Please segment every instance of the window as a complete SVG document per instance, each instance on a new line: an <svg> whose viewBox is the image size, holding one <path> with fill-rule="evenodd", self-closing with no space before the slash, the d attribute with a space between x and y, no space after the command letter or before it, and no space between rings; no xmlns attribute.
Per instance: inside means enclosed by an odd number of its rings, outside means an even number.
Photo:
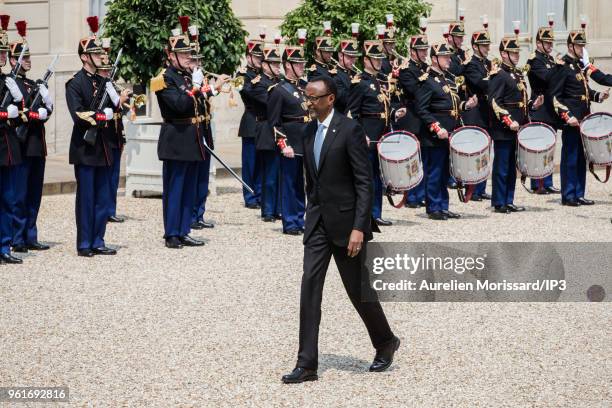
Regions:
<svg viewBox="0 0 612 408"><path fill-rule="evenodd" d="M90 0L90 15L99 17L100 22L101 24L103 20L107 10L106 2L107 4L108 0Z"/></svg>
<svg viewBox="0 0 612 408"><path fill-rule="evenodd" d="M555 13L554 19L555 23L555 31L567 31L567 26L568 0L504 0L504 33L509 34L513 33L513 26L512 21L521 20L521 33L535 33L539 27L548 26L548 19L547 14L550 12Z"/></svg>

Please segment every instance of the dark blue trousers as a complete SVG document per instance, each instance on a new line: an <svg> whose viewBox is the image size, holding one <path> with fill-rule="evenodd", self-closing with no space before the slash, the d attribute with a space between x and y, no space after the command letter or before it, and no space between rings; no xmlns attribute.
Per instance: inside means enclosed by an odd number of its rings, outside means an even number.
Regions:
<svg viewBox="0 0 612 408"><path fill-rule="evenodd" d="M38 242L37 231L37 218L41 203L45 166L45 157L24 157L22 164L14 167L13 175L14 181L14 192L15 206L12 215L13 238L12 243L13 246L24 246Z"/></svg>
<svg viewBox="0 0 612 408"><path fill-rule="evenodd" d="M243 189L243 194L245 205L249 205L260 204L262 186L261 167L261 154L256 149L256 142L255 138L248 138L242 137L242 179L255 191L254 195L244 188Z"/></svg>
<svg viewBox="0 0 612 408"><path fill-rule="evenodd" d="M262 174L261 213L262 217L275 216L281 213L281 209L279 183L280 161L280 156L277 151L260 151L262 162L261 164Z"/></svg>
<svg viewBox="0 0 612 408"><path fill-rule="evenodd" d="M516 182L516 140L494 141L494 151L495 155L493 163L493 171L492 178L493 182L492 193L492 206L501 206L513 204Z"/></svg>
<svg viewBox="0 0 612 408"><path fill-rule="evenodd" d="M111 173L110 178L111 200L109 202L109 216L116 216L117 202L117 194L119 186L120 173L121 161L122 150L118 148L114 149L111 149L112 159L113 157L113 163L110 170Z"/></svg>
<svg viewBox="0 0 612 408"><path fill-rule="evenodd" d="M373 195L372 216L377 219L382 217L382 207L383 187L380 172L379 158L376 150L369 149L369 158L371 163L373 176Z"/></svg>
<svg viewBox="0 0 612 408"><path fill-rule="evenodd" d="M75 165L74 168L77 185L75 209L76 214L77 236L77 249L79 250L99 248L105 246L104 239L107 221L109 216L109 203L111 194L110 187L110 167L106 166L97 166Z"/></svg>
<svg viewBox="0 0 612 408"><path fill-rule="evenodd" d="M424 169L426 176L426 212L429 214L434 212L445 211L449 210L449 197L447 184L449 179L449 149L447 145L443 147L423 147L423 153Z"/></svg>
<svg viewBox="0 0 612 408"><path fill-rule="evenodd" d="M11 214L14 201L13 177L11 176L12 168L8 166L0 166L0 254L9 254L12 237L12 218Z"/></svg>
<svg viewBox="0 0 612 408"><path fill-rule="evenodd" d="M581 138L578 128L568 126L564 126L562 132L562 145L560 169L562 197L562 201L574 200L585 197L586 179L587 166Z"/></svg>
<svg viewBox="0 0 612 408"><path fill-rule="evenodd" d="M177 237L183 237L189 234L196 197L196 179L198 162L179 161L171 160L165 160L163 163L163 191L162 200L163 204L164 234L164 238Z"/></svg>
<svg viewBox="0 0 612 408"><path fill-rule="evenodd" d="M422 181L416 186L407 192L407 198L406 202L410 204L416 204L425 200L425 194L426 176L424 176Z"/></svg>
<svg viewBox="0 0 612 408"><path fill-rule="evenodd" d="M203 221L209 188L209 184L211 160L211 156L207 152L205 161L197 162L197 166L196 199L192 217L192 222Z"/></svg>
<svg viewBox="0 0 612 408"><path fill-rule="evenodd" d="M303 167L303 158L297 156L291 159L281 156L280 160L281 184L281 192L283 232L294 230L304 229L305 197Z"/></svg>
<svg viewBox="0 0 612 408"><path fill-rule="evenodd" d="M543 181L543 188L553 187L553 175L551 174L551 175L546 177L542 179ZM538 190L539 188L539 180L533 179L531 179L531 189L534 190Z"/></svg>

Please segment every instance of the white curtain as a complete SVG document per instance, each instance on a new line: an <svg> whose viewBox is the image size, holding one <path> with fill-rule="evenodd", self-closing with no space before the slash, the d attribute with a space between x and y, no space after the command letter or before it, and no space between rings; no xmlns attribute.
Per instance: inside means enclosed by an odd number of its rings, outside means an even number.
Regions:
<svg viewBox="0 0 612 408"><path fill-rule="evenodd" d="M567 29L566 23L567 19L567 0L535 0L535 5L534 10L537 16L537 23L539 27L548 25L547 12L554 12L555 14L554 18L555 22L555 31L566 31Z"/></svg>
<svg viewBox="0 0 612 408"><path fill-rule="evenodd" d="M566 31L567 11L567 0L504 0L504 31L507 35L513 33L513 28L512 21L517 20L521 20L521 32L524 33L531 31L531 17L529 14L530 1L533 5L533 11L535 16L536 28L548 25L547 12L555 12L555 31Z"/></svg>
<svg viewBox="0 0 612 408"><path fill-rule="evenodd" d="M529 0L504 0L504 34L513 34L513 26L512 21L519 20L521 21L521 25L520 29L522 33L529 32Z"/></svg>
<svg viewBox="0 0 612 408"><path fill-rule="evenodd" d="M106 2L107 4L108 0L90 0L90 15L99 17L100 22L101 24L103 20L107 10Z"/></svg>

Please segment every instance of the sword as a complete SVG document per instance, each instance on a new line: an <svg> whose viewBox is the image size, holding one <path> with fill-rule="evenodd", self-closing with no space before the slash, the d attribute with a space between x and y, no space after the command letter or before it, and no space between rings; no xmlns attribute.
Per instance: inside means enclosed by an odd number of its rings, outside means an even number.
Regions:
<svg viewBox="0 0 612 408"><path fill-rule="evenodd" d="M205 141L204 141L203 145L204 147L208 152L213 157L229 172L232 176L242 184L244 188L245 188L252 194L254 194L254 190L239 176L214 152L214 150L209 147Z"/></svg>

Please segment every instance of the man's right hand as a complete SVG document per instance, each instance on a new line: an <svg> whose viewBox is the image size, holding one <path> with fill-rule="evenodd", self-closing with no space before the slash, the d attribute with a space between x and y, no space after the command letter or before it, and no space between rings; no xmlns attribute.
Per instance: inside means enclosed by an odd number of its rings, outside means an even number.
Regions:
<svg viewBox="0 0 612 408"><path fill-rule="evenodd" d="M437 137L442 140L450 138L447 130L443 128L441 128L437 133Z"/></svg>
<svg viewBox="0 0 612 408"><path fill-rule="evenodd" d="M204 78L204 74L200 68L198 68L192 72L192 83L194 87L198 88L202 85Z"/></svg>
<svg viewBox="0 0 612 408"><path fill-rule="evenodd" d="M288 158L293 158L295 157L295 153L292 147L291 146L287 146L281 151L284 156Z"/></svg>
<svg viewBox="0 0 612 408"><path fill-rule="evenodd" d="M514 121L512 121L512 123L510 125L510 129L515 132L519 130L520 126L518 122Z"/></svg>
<svg viewBox="0 0 612 408"><path fill-rule="evenodd" d="M571 117L567 122L568 125L574 127L579 127L579 121L575 118L577 117Z"/></svg>

